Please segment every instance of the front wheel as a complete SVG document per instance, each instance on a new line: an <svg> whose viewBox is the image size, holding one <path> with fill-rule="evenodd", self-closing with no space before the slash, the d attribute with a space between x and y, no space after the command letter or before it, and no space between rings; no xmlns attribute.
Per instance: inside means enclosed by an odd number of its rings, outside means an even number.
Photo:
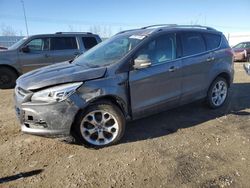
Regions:
<svg viewBox="0 0 250 188"><path fill-rule="evenodd" d="M86 109L87 110L79 114L73 131L76 136L76 140L86 145L91 146L98 147L102 147L114 144L118 142L124 134L125 126L125 119L123 114L117 106L110 103L103 102L101 103L97 103L92 105Z"/></svg>
<svg viewBox="0 0 250 188"><path fill-rule="evenodd" d="M227 82L224 78L220 77L219 77L214 80L209 89L207 97L207 100L209 107L214 109L217 108L222 107L225 102L227 98L228 94L228 84Z"/></svg>

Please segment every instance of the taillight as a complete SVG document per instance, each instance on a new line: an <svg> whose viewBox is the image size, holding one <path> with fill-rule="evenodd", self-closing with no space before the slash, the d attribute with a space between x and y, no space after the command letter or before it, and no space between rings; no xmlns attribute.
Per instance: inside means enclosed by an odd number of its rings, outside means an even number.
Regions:
<svg viewBox="0 0 250 188"><path fill-rule="evenodd" d="M225 51L226 54L232 56L234 56L234 52L231 48L227 48Z"/></svg>

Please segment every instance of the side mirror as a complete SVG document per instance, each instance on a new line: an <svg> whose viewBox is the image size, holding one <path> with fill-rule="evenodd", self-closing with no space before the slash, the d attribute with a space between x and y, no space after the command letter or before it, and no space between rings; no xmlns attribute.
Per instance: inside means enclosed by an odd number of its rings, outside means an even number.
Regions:
<svg viewBox="0 0 250 188"><path fill-rule="evenodd" d="M139 55L135 60L134 58L134 63L133 68L136 69L141 69L149 67L151 65L151 61L148 57L148 55Z"/></svg>
<svg viewBox="0 0 250 188"><path fill-rule="evenodd" d="M30 51L29 46L25 46L21 48L21 51L25 53L29 53Z"/></svg>

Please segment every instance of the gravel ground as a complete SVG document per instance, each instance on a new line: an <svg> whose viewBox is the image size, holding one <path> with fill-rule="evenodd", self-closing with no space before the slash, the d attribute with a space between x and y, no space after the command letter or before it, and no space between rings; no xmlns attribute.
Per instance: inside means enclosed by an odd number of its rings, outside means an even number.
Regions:
<svg viewBox="0 0 250 188"><path fill-rule="evenodd" d="M15 116L13 106L13 90L0 90L0 187L119 187L219 187L250 187L250 76L246 74L241 63L235 63L235 69L236 73L235 80L230 92L230 99L223 108L216 110L210 110L201 102L194 103L129 123L126 129L125 136L119 144L98 150L90 149L71 143L67 143L57 139L51 139L22 134Z"/></svg>

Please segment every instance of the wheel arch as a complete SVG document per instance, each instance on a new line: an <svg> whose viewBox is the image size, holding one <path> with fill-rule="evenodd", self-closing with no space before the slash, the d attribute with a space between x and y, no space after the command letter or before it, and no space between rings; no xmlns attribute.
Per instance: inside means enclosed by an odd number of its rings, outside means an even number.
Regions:
<svg viewBox="0 0 250 188"><path fill-rule="evenodd" d="M89 101L87 106L88 106L95 103L102 102L102 101L105 102L109 102L115 105L120 108L120 109L124 115L126 117L128 114L127 105L124 100L119 97L120 96L110 95L106 95L104 96L100 96Z"/></svg>
<svg viewBox="0 0 250 188"><path fill-rule="evenodd" d="M218 74L212 81L210 85L211 85L214 81L215 80L219 77L221 77L225 79L227 82L229 88L231 84L231 78L230 74L226 72L221 72L223 73Z"/></svg>
<svg viewBox="0 0 250 188"><path fill-rule="evenodd" d="M21 75L19 71L14 67L10 65L4 64L0 64L0 68L5 67L3 68L7 68L14 71L17 75L18 76L20 76Z"/></svg>
<svg viewBox="0 0 250 188"><path fill-rule="evenodd" d="M105 96L100 96L96 98L91 99L85 106L85 107L79 109L75 116L73 124L71 126L71 130L70 132L72 133L74 126L74 125L78 119L79 119L82 112L90 106L96 103L107 102L105 103L110 103L117 106L121 111L126 119L130 119L130 115L128 109L127 104L124 100L117 96L113 95L103 95Z"/></svg>

